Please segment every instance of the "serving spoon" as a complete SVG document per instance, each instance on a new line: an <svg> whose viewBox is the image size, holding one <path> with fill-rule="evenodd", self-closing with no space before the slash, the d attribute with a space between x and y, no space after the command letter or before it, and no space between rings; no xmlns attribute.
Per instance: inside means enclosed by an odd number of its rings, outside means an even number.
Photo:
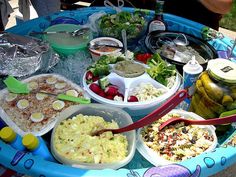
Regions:
<svg viewBox="0 0 236 177"><path fill-rule="evenodd" d="M94 42L96 43L89 43L89 48L97 50L98 49L105 47L109 47L119 49L123 49L123 47L121 46L114 45L108 44L98 43Z"/></svg>
<svg viewBox="0 0 236 177"><path fill-rule="evenodd" d="M228 116L225 117L217 118L216 118L205 120L193 120L185 119L180 117L176 117L168 119L167 121L160 125L159 130L161 130L165 128L165 127L170 125L173 124L179 123L182 122L186 125L215 125L226 124L234 122L236 122L236 114Z"/></svg>
<svg viewBox="0 0 236 177"><path fill-rule="evenodd" d="M188 96L187 91L185 90L181 90L176 93L167 101L159 107L149 114L143 118L127 126L121 128L115 129L102 129L91 133L92 136L98 136L103 133L109 131L110 131L114 134L121 133L129 131L143 127L161 118L173 109Z"/></svg>

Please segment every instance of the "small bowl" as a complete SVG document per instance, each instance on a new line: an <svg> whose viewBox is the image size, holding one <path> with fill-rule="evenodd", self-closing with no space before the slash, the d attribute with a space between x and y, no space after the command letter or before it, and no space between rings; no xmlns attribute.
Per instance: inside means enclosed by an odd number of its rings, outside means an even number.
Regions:
<svg viewBox="0 0 236 177"><path fill-rule="evenodd" d="M70 34L63 33L49 34L44 34L43 38L45 38L43 39L49 42L49 43L55 51L61 55L65 56L72 55L79 51L88 49L87 48L87 45L92 38L92 34L90 30L87 32L86 32L82 35L78 36L74 36ZM46 32L63 31L72 32L76 30L81 28L81 26L72 24L58 24L49 27L44 31Z"/></svg>
<svg viewBox="0 0 236 177"><path fill-rule="evenodd" d="M142 156L146 159L151 163L156 166L165 165L182 162L184 160L174 161L168 160L161 156L157 154L154 150L150 148L145 144L141 134L141 132L143 128L139 128L137 132L137 139L138 139L137 143L137 147L138 151L142 154ZM207 126L203 125L198 127L200 128L208 131L210 136L214 137L213 138L212 144L203 152L199 154L199 155L203 153L212 151L216 148L217 144L217 137L215 132L215 128L216 127L207 125L209 126ZM198 120L202 120L203 118L194 113L181 110L174 109L169 113L167 114L175 113L185 118L190 118ZM187 146L186 142L183 142L185 143L181 146ZM179 151L180 149L179 145L178 147L175 148ZM159 127L157 126L153 127L157 129ZM170 141L169 138L170 136L165 138L169 139L167 140ZM177 139L172 136L173 137L173 141ZM181 141L179 141L179 143L184 143ZM198 144L198 142L195 142L195 144ZM165 144L165 147L167 147L167 144ZM187 153L185 150L184 153ZM193 126L197 126L199 125L195 125ZM176 132L178 131L174 131L172 132ZM180 136L178 135L177 135L178 137ZM163 151L164 152L165 148Z"/></svg>
<svg viewBox="0 0 236 177"><path fill-rule="evenodd" d="M87 105L78 105L72 106L68 108L59 115L58 120L53 130L51 138L51 149L52 153L57 160L62 163L65 164L84 169L97 169L97 170L110 168L111 169L117 169L129 163L133 157L135 152L136 146L136 138L135 131L130 131L122 134L126 136L128 141L128 155L122 161L110 163L84 163L66 158L59 154L54 146L54 140L55 132L58 126L64 120L80 114L92 116L99 116L103 117L105 121L110 122L113 120L117 123L119 127L123 127L129 124L132 124L133 122L129 114L122 110L118 108L110 107L105 106L107 105L95 104L91 104Z"/></svg>
<svg viewBox="0 0 236 177"><path fill-rule="evenodd" d="M117 39L109 37L102 37L98 38L91 40L89 44L90 44L89 50L92 57L95 61L99 59L102 55L113 55L121 51L123 46L122 42ZM93 44L94 45L97 44L102 45L100 44L107 45L112 45L121 47L122 48L118 48L104 47L96 49L92 48Z"/></svg>

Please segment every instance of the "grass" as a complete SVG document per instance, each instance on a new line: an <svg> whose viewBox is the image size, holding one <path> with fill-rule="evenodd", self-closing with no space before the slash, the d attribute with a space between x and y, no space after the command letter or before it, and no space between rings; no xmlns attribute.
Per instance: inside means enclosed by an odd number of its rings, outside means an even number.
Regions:
<svg viewBox="0 0 236 177"><path fill-rule="evenodd" d="M225 15L224 16L221 20L220 22L220 26L227 29L234 31L236 31L236 1L234 0L233 3L233 5L230 12Z"/></svg>

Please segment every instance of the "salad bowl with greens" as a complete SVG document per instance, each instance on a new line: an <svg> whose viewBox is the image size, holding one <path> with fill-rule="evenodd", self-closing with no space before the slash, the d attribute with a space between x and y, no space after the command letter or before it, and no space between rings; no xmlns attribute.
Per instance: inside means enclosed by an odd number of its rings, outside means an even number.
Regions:
<svg viewBox="0 0 236 177"><path fill-rule="evenodd" d="M119 39L121 39L121 32L124 28L125 29L127 34L127 38L128 42L132 41L133 40L138 39L143 35L145 34L147 27L147 23L142 13L138 11L133 13L122 11L122 12L115 14L108 14L104 15L98 19L98 24L97 22L99 34L102 36L106 36L113 37Z"/></svg>

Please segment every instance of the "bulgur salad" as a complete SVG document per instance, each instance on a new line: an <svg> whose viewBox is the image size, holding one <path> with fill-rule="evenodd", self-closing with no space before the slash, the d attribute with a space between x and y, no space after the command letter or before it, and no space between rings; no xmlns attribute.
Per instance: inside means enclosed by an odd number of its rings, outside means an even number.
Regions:
<svg viewBox="0 0 236 177"><path fill-rule="evenodd" d="M106 128L111 128L113 129L118 128L118 124L114 121L110 122L106 122L102 117L98 116L91 116L79 114L71 118L66 119L59 123L55 131L53 138L53 144L56 151L59 155L67 159L85 163L96 163L94 164L103 163L108 163L117 162L122 160L126 158L128 154L128 142L126 136L119 134L112 134L112 132L106 132L98 136L90 136L94 131Z"/></svg>
<svg viewBox="0 0 236 177"><path fill-rule="evenodd" d="M144 127L141 131L141 136L144 144L160 157L172 162L177 162L185 160L196 156L204 152L213 145L214 141L214 136L210 133L208 129L201 127L197 125L191 125L185 126L183 122L168 126L163 129L164 130L159 131L159 126L167 120L173 117L181 117L181 115L176 113L169 113L157 121L148 126ZM191 119L190 117L187 119Z"/></svg>

